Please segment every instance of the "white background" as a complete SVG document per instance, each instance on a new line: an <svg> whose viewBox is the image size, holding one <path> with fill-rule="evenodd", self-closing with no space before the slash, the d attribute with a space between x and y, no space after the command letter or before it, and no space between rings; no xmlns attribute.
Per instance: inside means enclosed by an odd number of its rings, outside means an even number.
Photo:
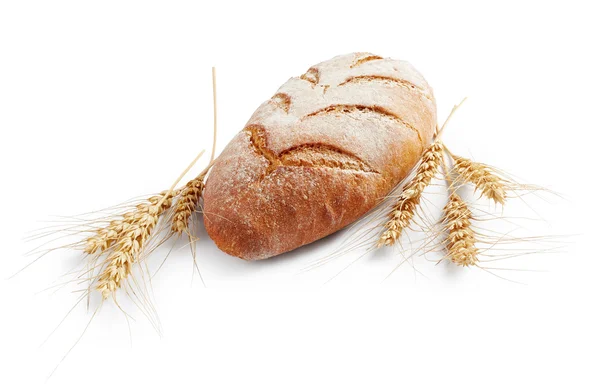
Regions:
<svg viewBox="0 0 600 389"><path fill-rule="evenodd" d="M591 2L577 2L343 1L154 2L156 1L2 1L0 7L0 114L3 218L0 224L2 248L0 271L0 387L207 387L305 388L310 387L487 387L599 387L599 291L598 216L596 181L599 91L598 14ZM22 237L56 215L71 215L116 204L131 197L166 189L201 149L210 147L212 126L211 65L218 67L219 149L240 129L256 107L289 78L332 56L355 51L365 51L408 60L421 71L435 90L440 119L466 95L470 98L449 126L444 139L455 152L489 163L563 195L526 199L548 223L533 223L531 235L569 235L559 253L511 261L511 268L544 270L540 272L501 271L501 275L525 284L511 283L477 269L461 269L417 259L415 265L424 277L407 265L382 282L401 257L392 255L361 260L326 285L322 285L357 256L349 254L307 274L298 271L340 244L340 234L280 258L252 264L221 254L205 235L198 247L200 264L207 287L192 278L191 260L186 249L175 252L153 282L156 305L163 329L159 337L144 317L132 308L131 339L124 315L107 303L82 339L47 382L46 378L80 335L90 317L83 306L78 306L49 341L39 347L75 302L74 286L39 293L81 259L66 250L47 256L11 280L6 279L33 258L22 256L31 247ZM523 209L518 200L505 209Z"/></svg>

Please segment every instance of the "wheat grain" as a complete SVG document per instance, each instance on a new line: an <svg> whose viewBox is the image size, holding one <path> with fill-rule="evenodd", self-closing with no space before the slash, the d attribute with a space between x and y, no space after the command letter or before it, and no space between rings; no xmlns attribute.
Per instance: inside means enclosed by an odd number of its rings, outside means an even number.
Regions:
<svg viewBox="0 0 600 389"><path fill-rule="evenodd" d="M457 194L452 193L449 198L448 202L444 208L444 215L443 224L448 234L444 243L447 251L448 258L454 263L460 266L471 266L476 265L478 261L477 257L478 251L475 246L476 240L475 234L471 226L472 214L467 205Z"/></svg>
<svg viewBox="0 0 600 389"><path fill-rule="evenodd" d="M443 145L440 141L436 141L426 149L422 156L420 164L415 175L406 186L389 215L389 219L384 226L386 230L381 234L376 247L380 247L384 245L391 246L400 238L403 230L409 226L415 214L421 199L421 195L438 171L442 161Z"/></svg>
<svg viewBox="0 0 600 389"><path fill-rule="evenodd" d="M91 255L98 251L101 253L109 249L116 241L126 222L127 215L123 215L121 220L112 220L108 226L97 230L94 236L88 238L85 242L84 252Z"/></svg>
<svg viewBox="0 0 600 389"><path fill-rule="evenodd" d="M452 155L455 162L453 171L460 180L472 183L484 196L498 204L504 205L506 198L506 190L507 186L505 180L495 174L489 166L464 158Z"/></svg>

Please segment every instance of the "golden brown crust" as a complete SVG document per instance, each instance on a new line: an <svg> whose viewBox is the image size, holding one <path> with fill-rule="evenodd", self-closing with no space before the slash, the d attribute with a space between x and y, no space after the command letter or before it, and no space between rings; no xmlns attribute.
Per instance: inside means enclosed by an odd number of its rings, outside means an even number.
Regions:
<svg viewBox="0 0 600 389"><path fill-rule="evenodd" d="M337 57L310 68L308 72L285 83L270 100L260 106L240 133L227 146L215 164L207 181L204 196L205 223L208 234L223 252L246 259L263 259L297 248L337 231L363 215L405 177L417 162L424 146L431 141L436 121L435 103L431 89L419 73L406 62L386 59L367 53L356 53Z"/></svg>

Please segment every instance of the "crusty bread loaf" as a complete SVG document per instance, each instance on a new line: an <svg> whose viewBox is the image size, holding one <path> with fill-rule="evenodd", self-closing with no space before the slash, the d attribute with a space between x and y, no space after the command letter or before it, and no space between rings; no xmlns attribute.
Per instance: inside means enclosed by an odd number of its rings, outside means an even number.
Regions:
<svg viewBox="0 0 600 389"><path fill-rule="evenodd" d="M432 90L421 75L408 62L386 59L367 53L354 53L336 57L312 67L304 75L289 79L273 97L258 108L243 129L227 146L216 162L207 180L204 195L204 219L207 232L221 250L231 255L250 260L267 258L315 241L344 227L371 209L403 179L417 163L423 150L431 141L436 125L436 108Z"/></svg>

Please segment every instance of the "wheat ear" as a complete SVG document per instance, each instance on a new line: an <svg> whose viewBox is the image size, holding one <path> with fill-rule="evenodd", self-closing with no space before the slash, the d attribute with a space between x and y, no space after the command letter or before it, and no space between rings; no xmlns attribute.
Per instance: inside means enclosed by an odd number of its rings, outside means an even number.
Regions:
<svg viewBox="0 0 600 389"><path fill-rule="evenodd" d="M458 194L452 193L449 198L448 202L444 208L444 215L443 224L448 234L444 243L447 250L447 257L454 263L461 266L471 266L476 265L478 261L477 257L478 251L475 246L476 240L475 234L471 226L472 214L467 205Z"/></svg>
<svg viewBox="0 0 600 389"><path fill-rule="evenodd" d="M195 164L203 154L203 149L192 162L181 174L169 189L161 195L151 197L148 203L137 204L135 212L123 215L123 220L127 220L131 223L124 224L112 249L104 261L96 282L96 288L101 292L104 299L112 295L121 287L122 281L130 275L134 264L140 260L145 244L151 237L160 216L171 207L173 197L179 194L181 190L175 190L176 186L183 177Z"/></svg>
<svg viewBox="0 0 600 389"><path fill-rule="evenodd" d="M108 226L96 230L95 234L85 240L85 246L83 250L86 254L93 254L97 253L101 254L107 251L129 230L131 226L136 224L142 216L149 213L150 207L155 206L159 203L166 192L162 192L160 195L156 195L149 198L144 202L137 204L133 211L125 213L117 219L110 221Z"/></svg>
<svg viewBox="0 0 600 389"><path fill-rule="evenodd" d="M408 227L413 219L421 199L422 193L429 184L438 171L442 161L443 145L440 141L436 141L427 148L423 154L420 164L415 175L406 186L397 201L389 215L389 219L385 225L385 230L378 240L377 247L380 247L384 245L391 246L400 238L402 231Z"/></svg>
<svg viewBox="0 0 600 389"><path fill-rule="evenodd" d="M189 226L192 214L196 209L201 198L204 187L204 175L202 175L188 182L182 190L174 208L171 228L172 232L180 234L184 232L190 235Z"/></svg>
<svg viewBox="0 0 600 389"><path fill-rule="evenodd" d="M161 196L154 196L155 203L144 207L136 212L131 217L131 223L127 224L121 232L120 236L113 249L106 259L105 263L107 264L98 277L96 288L100 291L105 299L114 294L117 289L121 287L122 281L128 277L131 273L133 266L140 258L144 245L151 236L161 214L171 207L172 193Z"/></svg>
<svg viewBox="0 0 600 389"><path fill-rule="evenodd" d="M476 188L486 197L498 204L504 205L506 198L506 181L493 172L492 168L484 164L480 163L464 158L452 155L455 162L453 172L460 180L474 184Z"/></svg>

